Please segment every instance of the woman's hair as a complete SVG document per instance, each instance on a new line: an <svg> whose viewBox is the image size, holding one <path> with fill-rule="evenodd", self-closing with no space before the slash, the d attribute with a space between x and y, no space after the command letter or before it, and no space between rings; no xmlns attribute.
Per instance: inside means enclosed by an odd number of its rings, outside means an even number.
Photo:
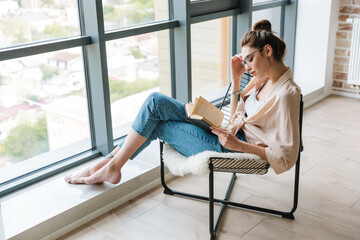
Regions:
<svg viewBox="0 0 360 240"><path fill-rule="evenodd" d="M274 59L278 61L282 61L284 56L286 52L286 45L284 41L275 35L272 30L271 23L267 20L262 20L254 24L252 31L245 33L241 40L241 47L248 45L250 47L258 49L262 48L268 44L272 47L273 51L273 55Z"/></svg>

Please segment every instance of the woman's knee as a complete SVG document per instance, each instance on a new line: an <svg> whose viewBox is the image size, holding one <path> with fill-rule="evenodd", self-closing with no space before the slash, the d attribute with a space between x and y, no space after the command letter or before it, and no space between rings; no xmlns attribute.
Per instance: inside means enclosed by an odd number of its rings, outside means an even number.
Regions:
<svg viewBox="0 0 360 240"><path fill-rule="evenodd" d="M166 123L163 121L159 121L159 122L150 135L149 138L152 141L158 139L163 140L163 133L165 126L166 128Z"/></svg>
<svg viewBox="0 0 360 240"><path fill-rule="evenodd" d="M146 102L149 105L154 105L156 106L160 104L161 105L166 105L166 102L169 101L169 97L162 93L157 92L153 92L147 97Z"/></svg>

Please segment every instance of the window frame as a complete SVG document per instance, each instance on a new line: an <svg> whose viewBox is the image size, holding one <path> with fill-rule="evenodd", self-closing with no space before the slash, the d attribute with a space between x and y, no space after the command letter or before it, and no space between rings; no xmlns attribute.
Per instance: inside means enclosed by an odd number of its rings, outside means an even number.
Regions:
<svg viewBox="0 0 360 240"><path fill-rule="evenodd" d="M89 114L89 122L92 148L86 151L43 167L37 170L0 184L0 197L37 182L102 155L104 156L114 149L115 143L124 136L113 140L110 105L109 85L107 77L106 41L124 38L136 35L169 29L169 35L171 89L172 97L186 103L192 99L191 92L191 24L232 16L231 51L232 56L240 51L239 43L242 35L252 27L252 12L281 6L281 23L280 36L283 37L288 47L288 56L286 64L293 68L294 63L296 24L297 0L276 0L253 4L251 0L212 0L190 1L168 0L169 19L104 31L104 25L102 1L96 0L78 0L78 7L81 35L71 37L24 44L10 47L0 48L0 61L29 56L48 52L76 47L82 47Z"/></svg>

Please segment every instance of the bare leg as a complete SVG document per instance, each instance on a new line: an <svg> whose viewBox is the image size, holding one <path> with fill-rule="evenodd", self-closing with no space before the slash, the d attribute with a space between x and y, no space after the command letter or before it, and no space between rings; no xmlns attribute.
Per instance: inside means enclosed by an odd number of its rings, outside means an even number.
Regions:
<svg viewBox="0 0 360 240"><path fill-rule="evenodd" d="M119 183L121 179L121 169L128 160L136 151L146 140L146 138L140 135L132 129L131 129L122 146L111 160L110 160L98 170L90 176L80 177L72 180L71 183L75 183L96 184L101 183L105 181L115 184Z"/></svg>
<svg viewBox="0 0 360 240"><path fill-rule="evenodd" d="M112 152L102 159L92 165L75 172L65 175L64 179L69 183L75 183L77 179L90 176L107 164L114 156L118 152L120 148L117 146Z"/></svg>

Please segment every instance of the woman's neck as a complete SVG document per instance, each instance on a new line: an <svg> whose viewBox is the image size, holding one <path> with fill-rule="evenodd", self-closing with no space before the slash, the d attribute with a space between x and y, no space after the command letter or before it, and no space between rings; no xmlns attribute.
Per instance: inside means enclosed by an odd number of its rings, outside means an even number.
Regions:
<svg viewBox="0 0 360 240"><path fill-rule="evenodd" d="M273 64L270 69L269 76L270 81L271 80L273 86L288 69L288 67L281 61L274 61Z"/></svg>

